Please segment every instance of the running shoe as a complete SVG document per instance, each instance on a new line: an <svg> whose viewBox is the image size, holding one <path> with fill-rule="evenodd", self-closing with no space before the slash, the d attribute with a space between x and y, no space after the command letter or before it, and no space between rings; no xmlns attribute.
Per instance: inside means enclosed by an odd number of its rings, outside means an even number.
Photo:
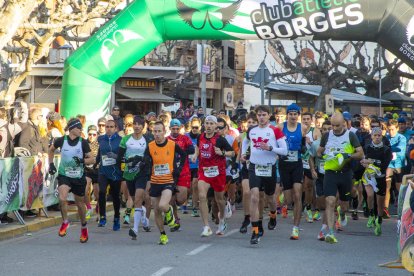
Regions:
<svg viewBox="0 0 414 276"><path fill-rule="evenodd" d="M113 231L119 231L120 229L120 218L114 218L113 225Z"/></svg>
<svg viewBox="0 0 414 276"><path fill-rule="evenodd" d="M82 243L86 243L88 240L88 229L87 227L83 227L82 229L81 227L81 231L80 242Z"/></svg>
<svg viewBox="0 0 414 276"><path fill-rule="evenodd" d="M367 228L373 228L375 224L375 216L369 216L367 223Z"/></svg>
<svg viewBox="0 0 414 276"><path fill-rule="evenodd" d="M281 214L282 210L280 206L278 206L277 209L277 214Z"/></svg>
<svg viewBox="0 0 414 276"><path fill-rule="evenodd" d="M339 206L337 207L338 217L338 221L341 226L344 227L346 226L348 221L347 216L346 214L341 211L341 207Z"/></svg>
<svg viewBox="0 0 414 276"><path fill-rule="evenodd" d="M378 217L375 222L375 225L374 232L376 236L380 236L382 233L382 226L380 222L379 224Z"/></svg>
<svg viewBox="0 0 414 276"><path fill-rule="evenodd" d="M161 245L165 245L169 242L168 237L166 234L161 234L159 244Z"/></svg>
<svg viewBox="0 0 414 276"><path fill-rule="evenodd" d="M143 216L142 218L141 216L141 221L143 229L146 232L151 232L150 220L145 216Z"/></svg>
<svg viewBox="0 0 414 276"><path fill-rule="evenodd" d="M283 205L282 210L282 216L283 218L287 218L288 216L288 210L287 205Z"/></svg>
<svg viewBox="0 0 414 276"><path fill-rule="evenodd" d="M277 224L276 215L275 213L272 217L272 214L269 220L268 227L269 230L274 230Z"/></svg>
<svg viewBox="0 0 414 276"><path fill-rule="evenodd" d="M136 240L137 238L137 236L138 232L137 232L132 228L130 228L129 231L129 236L130 236L132 240Z"/></svg>
<svg viewBox="0 0 414 276"><path fill-rule="evenodd" d="M327 243L334 244L332 243L337 243L338 241L334 234L328 234L325 236L325 240Z"/></svg>
<svg viewBox="0 0 414 276"><path fill-rule="evenodd" d="M67 228L68 229L70 224L68 223L70 222L62 222L59 232L59 236L62 237L66 236L67 232Z"/></svg>
<svg viewBox="0 0 414 276"><path fill-rule="evenodd" d="M258 233L259 237L262 237L264 235L264 231L263 227L262 220L259 220L258 229Z"/></svg>
<svg viewBox="0 0 414 276"><path fill-rule="evenodd" d="M198 212L198 209L194 208L193 208L191 216L194 217L199 217L200 216Z"/></svg>
<svg viewBox="0 0 414 276"><path fill-rule="evenodd" d="M298 240L299 238L299 228L297 227L293 227L291 236L290 237L291 240Z"/></svg>
<svg viewBox="0 0 414 276"><path fill-rule="evenodd" d="M211 228L208 226L204 226L203 230L201 234L201 237L208 237L212 235L213 234Z"/></svg>
<svg viewBox="0 0 414 276"><path fill-rule="evenodd" d="M91 217L93 212L92 207L91 209L87 209L85 217L87 221L90 220Z"/></svg>
<svg viewBox="0 0 414 276"><path fill-rule="evenodd" d="M129 225L130 223L130 216L128 215L124 215L123 219L124 219L123 225L124 224L125 225Z"/></svg>
<svg viewBox="0 0 414 276"><path fill-rule="evenodd" d="M178 219L176 219L174 224L171 228L170 226L170 231L173 232L179 231L180 229L180 220Z"/></svg>
<svg viewBox="0 0 414 276"><path fill-rule="evenodd" d="M335 223L335 229L338 231L343 231L341 224L337 221Z"/></svg>
<svg viewBox="0 0 414 276"><path fill-rule="evenodd" d="M173 225L174 227L175 222L175 218L173 213L173 209L172 206L170 206L168 211L165 214L165 221L166 221L168 226L171 228Z"/></svg>
<svg viewBox="0 0 414 276"><path fill-rule="evenodd" d="M351 216L353 220L358 220L359 219L357 211L356 210L352 212Z"/></svg>
<svg viewBox="0 0 414 276"><path fill-rule="evenodd" d="M218 228L216 232L216 235L224 235L227 228L227 222L226 224L225 220L223 220L219 222L219 224Z"/></svg>
<svg viewBox="0 0 414 276"><path fill-rule="evenodd" d="M231 205L229 201L228 200L225 207L224 218L226 218L227 219L231 217L232 215L232 210Z"/></svg>
<svg viewBox="0 0 414 276"><path fill-rule="evenodd" d="M317 237L318 240L323 241L324 241L328 231L327 230L329 229L325 228L321 228L321 229Z"/></svg>
<svg viewBox="0 0 414 276"><path fill-rule="evenodd" d="M281 193L279 196L279 200L280 204L282 204L283 206L284 200L284 193Z"/></svg>
<svg viewBox="0 0 414 276"><path fill-rule="evenodd" d="M182 205L181 208L182 213L184 214L188 214L187 205Z"/></svg>
<svg viewBox="0 0 414 276"><path fill-rule="evenodd" d="M389 211L387 207L386 208L385 206L384 211L383 219L387 219L391 218Z"/></svg>
<svg viewBox="0 0 414 276"><path fill-rule="evenodd" d="M102 216L99 220L98 227L105 227L106 225L106 217Z"/></svg>
<svg viewBox="0 0 414 276"><path fill-rule="evenodd" d="M313 219L314 221L318 221L322 218L321 217L320 211L315 211L314 216L313 214Z"/></svg>
<svg viewBox="0 0 414 276"><path fill-rule="evenodd" d="M144 226L148 221L149 224L149 221L147 217L146 216L146 207L144 206L140 207L142 208L141 221L141 222Z"/></svg>
<svg viewBox="0 0 414 276"><path fill-rule="evenodd" d="M253 230L250 242L250 244L255 245L259 243L260 239L260 237L258 233L255 233Z"/></svg>
<svg viewBox="0 0 414 276"><path fill-rule="evenodd" d="M306 219L308 223L313 223L313 214L311 209L307 209L309 210L306 210Z"/></svg>
<svg viewBox="0 0 414 276"><path fill-rule="evenodd" d="M248 228L250 224L250 220L246 219L243 222L241 227L240 228L240 233L244 234L247 233L247 228Z"/></svg>

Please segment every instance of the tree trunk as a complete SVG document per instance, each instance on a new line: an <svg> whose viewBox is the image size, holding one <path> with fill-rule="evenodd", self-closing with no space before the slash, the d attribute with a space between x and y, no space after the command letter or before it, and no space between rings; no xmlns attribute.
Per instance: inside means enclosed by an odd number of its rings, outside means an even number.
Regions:
<svg viewBox="0 0 414 276"><path fill-rule="evenodd" d="M325 95L329 94L332 88L332 85L327 77L322 77L321 80L321 86L322 86L320 94L315 104L315 112L317 111L321 111L326 112Z"/></svg>

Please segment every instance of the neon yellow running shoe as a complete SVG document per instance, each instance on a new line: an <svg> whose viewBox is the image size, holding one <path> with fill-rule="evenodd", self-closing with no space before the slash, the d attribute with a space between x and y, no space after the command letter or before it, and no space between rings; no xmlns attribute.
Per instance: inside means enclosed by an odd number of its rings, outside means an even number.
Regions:
<svg viewBox="0 0 414 276"><path fill-rule="evenodd" d="M374 232L376 236L380 236L382 234L382 230L381 223L379 223L378 218L377 218L375 222L375 227Z"/></svg>
<svg viewBox="0 0 414 276"><path fill-rule="evenodd" d="M327 234L325 237L325 241L328 243L333 244L338 242L338 241L334 234Z"/></svg>
<svg viewBox="0 0 414 276"><path fill-rule="evenodd" d="M279 196L279 201L282 206L284 202L284 193L282 192Z"/></svg>
<svg viewBox="0 0 414 276"><path fill-rule="evenodd" d="M369 216L367 223L367 228L373 228L375 224L375 216Z"/></svg>
<svg viewBox="0 0 414 276"><path fill-rule="evenodd" d="M169 240L168 241L168 236L165 234L161 234L159 243L160 245L164 245L168 244Z"/></svg>

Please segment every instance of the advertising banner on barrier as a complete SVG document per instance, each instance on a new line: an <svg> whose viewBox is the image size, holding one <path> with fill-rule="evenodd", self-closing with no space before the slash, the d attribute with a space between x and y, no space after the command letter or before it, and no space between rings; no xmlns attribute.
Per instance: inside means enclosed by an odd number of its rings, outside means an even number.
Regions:
<svg viewBox="0 0 414 276"><path fill-rule="evenodd" d="M43 163L41 158L35 157L21 157L20 159L23 166L23 198L21 210L26 210L43 208L43 204L42 200L43 196L42 188L43 190L44 172Z"/></svg>
<svg viewBox="0 0 414 276"><path fill-rule="evenodd" d="M400 208L401 214L401 218L399 247L401 255L402 265L409 271L414 272L414 213L410 206L410 196L413 191L410 185L405 185L400 191L402 194L403 199L402 208Z"/></svg>
<svg viewBox="0 0 414 276"><path fill-rule="evenodd" d="M58 186L57 175L59 174L51 175L47 173L45 175L45 180L43 188L43 203L44 207L48 207L52 205L57 204L59 203L58 190ZM60 160L60 156L55 156L54 159L54 163L56 167L59 167ZM48 163L50 162L45 162L44 166L46 173L48 170Z"/></svg>
<svg viewBox="0 0 414 276"><path fill-rule="evenodd" d="M19 210L22 199L23 193L23 167L20 162L19 158L9 158L5 159L0 159L0 213L9 212Z"/></svg>

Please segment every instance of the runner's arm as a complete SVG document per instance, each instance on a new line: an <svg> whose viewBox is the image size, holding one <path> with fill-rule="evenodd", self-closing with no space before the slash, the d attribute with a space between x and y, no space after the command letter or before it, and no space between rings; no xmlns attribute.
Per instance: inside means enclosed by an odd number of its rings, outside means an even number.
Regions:
<svg viewBox="0 0 414 276"><path fill-rule="evenodd" d="M279 155L287 155L288 150L285 137L282 137L276 141L277 147L273 148L272 151L273 152Z"/></svg>
<svg viewBox="0 0 414 276"><path fill-rule="evenodd" d="M84 164L87 165L91 165L95 163L95 159L90 148L89 143L85 140L82 139L82 149L84 153Z"/></svg>
<svg viewBox="0 0 414 276"><path fill-rule="evenodd" d="M227 141L224 137L220 137L217 139L216 146L217 147L224 153L223 156L229 157L233 157L235 154L234 150L232 147Z"/></svg>
<svg viewBox="0 0 414 276"><path fill-rule="evenodd" d="M180 175L185 163L187 156L186 152L181 149L178 145L179 144L175 144L175 152L178 153L178 157L177 154L176 154L174 158L176 159L179 158L179 162L180 166L175 169L177 170L174 170L174 176L177 177ZM174 160L174 164L177 164L178 160Z"/></svg>

